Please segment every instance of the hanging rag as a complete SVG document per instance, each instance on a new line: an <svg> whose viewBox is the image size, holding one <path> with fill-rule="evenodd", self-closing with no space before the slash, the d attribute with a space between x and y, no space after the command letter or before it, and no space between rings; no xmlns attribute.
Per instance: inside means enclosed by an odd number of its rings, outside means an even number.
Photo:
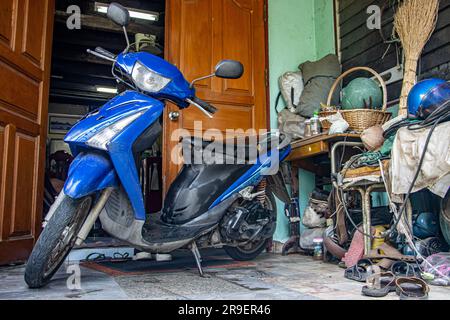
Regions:
<svg viewBox="0 0 450 320"><path fill-rule="evenodd" d="M378 151L368 152L356 155L351 158L344 166L344 170L349 169L355 169L368 166L375 167L379 166L379 162L390 158L391 153L393 144L395 137L395 135L386 139L382 147Z"/></svg>
<svg viewBox="0 0 450 320"><path fill-rule="evenodd" d="M351 243L350 247L348 251L342 259L342 260L347 268L350 268L354 266L358 263L358 261L362 259L364 255L364 236L362 232L362 229L360 227L359 231L361 232L356 231L351 242Z"/></svg>
<svg viewBox="0 0 450 320"><path fill-rule="evenodd" d="M392 150L390 171L392 179L392 192L397 200L399 196L407 193L418 167L430 129L426 128L415 130L410 130L406 127L398 130L397 134L395 138ZM421 190L427 188L432 192L440 197L444 198L448 190L450 183L450 125L446 122L437 126L430 140L424 160L418 178L412 191L413 193Z"/></svg>

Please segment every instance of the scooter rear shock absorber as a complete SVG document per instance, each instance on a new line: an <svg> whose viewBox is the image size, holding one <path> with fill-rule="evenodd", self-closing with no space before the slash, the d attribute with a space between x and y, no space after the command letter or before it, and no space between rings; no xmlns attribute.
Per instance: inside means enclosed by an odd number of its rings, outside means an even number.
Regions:
<svg viewBox="0 0 450 320"><path fill-rule="evenodd" d="M258 184L257 188L257 192L258 194L257 199L261 204L264 208L266 204L266 190L267 182L265 178Z"/></svg>

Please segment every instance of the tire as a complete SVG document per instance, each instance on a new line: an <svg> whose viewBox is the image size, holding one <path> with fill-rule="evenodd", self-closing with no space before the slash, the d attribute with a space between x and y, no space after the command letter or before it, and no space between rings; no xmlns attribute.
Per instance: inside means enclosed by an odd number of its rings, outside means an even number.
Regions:
<svg viewBox="0 0 450 320"><path fill-rule="evenodd" d="M93 199L89 196L76 200L64 195L61 201L44 229L34 247L26 265L24 278L29 288L39 288L45 286L50 281L52 277L58 270L74 245L77 236L92 206Z"/></svg>
<svg viewBox="0 0 450 320"><path fill-rule="evenodd" d="M253 260L262 253L265 248L266 248L268 243L271 239L262 239L254 243L248 244L249 248L238 247L224 246L223 248L228 255L233 259L237 261L249 261ZM266 193L267 195L267 199L272 209L273 214L276 216L277 212L275 197L269 189Z"/></svg>

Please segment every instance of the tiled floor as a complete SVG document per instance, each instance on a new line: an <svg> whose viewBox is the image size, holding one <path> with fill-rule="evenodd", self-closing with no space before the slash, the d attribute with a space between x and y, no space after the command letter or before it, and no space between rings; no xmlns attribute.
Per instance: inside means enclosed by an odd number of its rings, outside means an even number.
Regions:
<svg viewBox="0 0 450 320"><path fill-rule="evenodd" d="M239 267L207 268L208 278L200 278L195 269L172 272L145 273L130 275L119 275L113 276L84 267L81 268L81 290L68 290L67 282L66 266L62 268L46 288L38 290L31 290L27 288L23 280L23 266L15 267L0 267L0 299L236 299L249 300L253 299L272 300L277 299L300 300L332 299L345 300L368 299L361 295L362 284L343 278L343 270L333 264L326 264L314 261L309 257L298 255L291 255L287 257L271 254L263 254L251 264ZM450 300L450 288L436 287L431 287L430 299L441 300ZM386 299L391 300L399 300L395 293L391 293Z"/></svg>

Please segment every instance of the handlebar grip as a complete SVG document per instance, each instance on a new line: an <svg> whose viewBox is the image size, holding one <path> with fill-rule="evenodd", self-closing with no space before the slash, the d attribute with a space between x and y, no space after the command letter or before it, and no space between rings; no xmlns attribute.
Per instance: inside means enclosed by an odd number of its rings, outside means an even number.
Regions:
<svg viewBox="0 0 450 320"><path fill-rule="evenodd" d="M215 114L218 110L218 109L206 102L197 97L194 97L192 100L199 105L208 112L212 114Z"/></svg>
<svg viewBox="0 0 450 320"><path fill-rule="evenodd" d="M96 52L113 59L115 59L116 56L114 54L107 50L101 47L96 47L95 50Z"/></svg>

